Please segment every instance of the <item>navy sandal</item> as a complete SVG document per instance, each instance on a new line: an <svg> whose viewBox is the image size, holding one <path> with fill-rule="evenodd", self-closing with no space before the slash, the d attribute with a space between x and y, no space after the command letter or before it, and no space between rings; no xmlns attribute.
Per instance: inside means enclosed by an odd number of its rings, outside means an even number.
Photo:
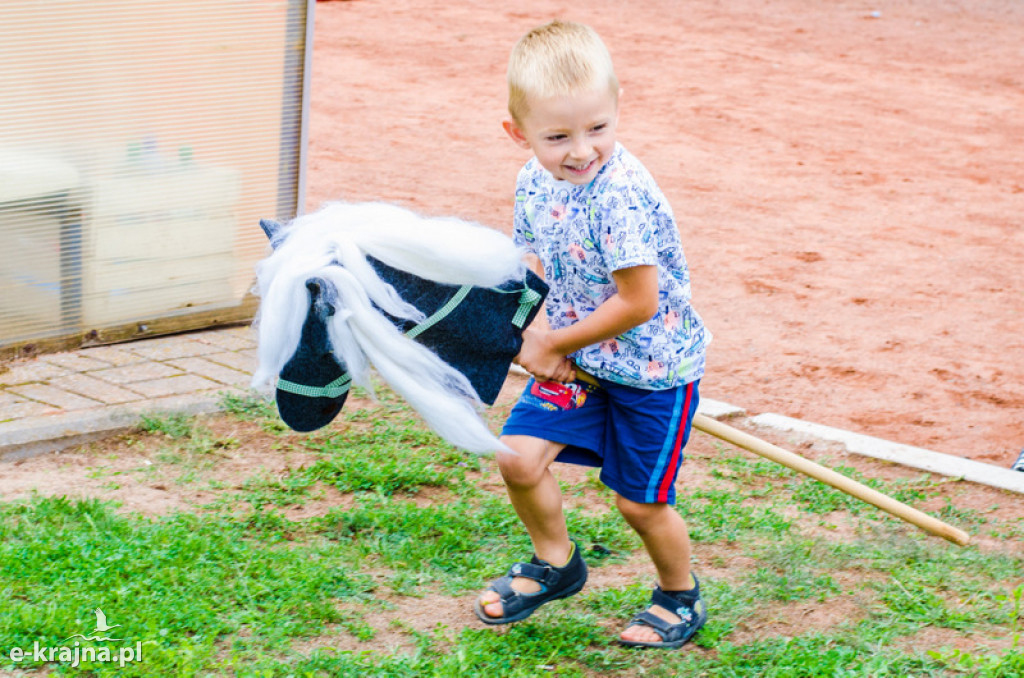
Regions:
<svg viewBox="0 0 1024 678"><path fill-rule="evenodd" d="M681 621L674 624L667 621L647 610L636 616L626 628L639 625L650 627L663 639L659 642L644 642L619 639L620 644L633 647L679 648L691 639L696 632L703 626L707 618L705 606L699 594L699 583L695 578L694 596L687 596L681 599L667 594L659 586L654 589L651 600L651 606L657 605L679 616Z"/></svg>
<svg viewBox="0 0 1024 678"><path fill-rule="evenodd" d="M509 570L507 575L491 582L487 590L498 592L503 611L503 617L493 617L486 614L478 597L474 604L474 610L479 619L487 624L494 625L517 622L527 618L542 605L551 601L569 597L581 591L587 581L588 571L578 547L574 541L572 555L568 563L562 567L556 567L534 555L529 563L516 563ZM533 593L525 593L512 589L511 584L515 577L531 579L539 583L541 587L540 591Z"/></svg>

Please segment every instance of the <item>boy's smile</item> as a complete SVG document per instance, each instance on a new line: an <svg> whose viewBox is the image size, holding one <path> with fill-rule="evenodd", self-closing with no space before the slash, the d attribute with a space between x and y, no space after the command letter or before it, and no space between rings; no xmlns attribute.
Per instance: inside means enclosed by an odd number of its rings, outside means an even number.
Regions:
<svg viewBox="0 0 1024 678"><path fill-rule="evenodd" d="M581 93L529 100L529 111L520 126L510 119L504 122L505 130L517 144L533 151L539 163L557 179L568 181L576 185L584 185L592 180L608 160L615 148L618 113L618 100L607 88L600 87Z"/></svg>

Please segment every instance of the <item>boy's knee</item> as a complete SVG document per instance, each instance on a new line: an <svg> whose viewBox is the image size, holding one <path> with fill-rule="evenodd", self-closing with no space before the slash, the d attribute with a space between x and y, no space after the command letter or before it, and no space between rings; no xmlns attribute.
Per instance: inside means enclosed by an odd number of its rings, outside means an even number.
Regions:
<svg viewBox="0 0 1024 678"><path fill-rule="evenodd" d="M642 531L662 517L668 505L663 503L642 503L633 501L620 495L616 495L616 506L627 522L636 530Z"/></svg>
<svg viewBox="0 0 1024 678"><path fill-rule="evenodd" d="M548 441L518 436L502 437L502 441L513 450L516 454L502 453L497 454L497 460L500 471L506 484L518 487L532 487L540 482L544 474L560 447Z"/></svg>
<svg viewBox="0 0 1024 678"><path fill-rule="evenodd" d="M543 467L524 459L520 456L514 456L506 453L499 456L498 465L503 478L506 484L519 487L529 487L538 483L543 474Z"/></svg>

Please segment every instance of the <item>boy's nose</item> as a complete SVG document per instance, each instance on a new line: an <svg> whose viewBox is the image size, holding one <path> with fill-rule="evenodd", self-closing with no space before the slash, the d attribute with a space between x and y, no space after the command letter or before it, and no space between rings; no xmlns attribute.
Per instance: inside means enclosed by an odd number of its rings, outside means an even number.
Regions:
<svg viewBox="0 0 1024 678"><path fill-rule="evenodd" d="M585 137L575 139L570 151L571 156L575 159L585 159L589 157L591 148Z"/></svg>

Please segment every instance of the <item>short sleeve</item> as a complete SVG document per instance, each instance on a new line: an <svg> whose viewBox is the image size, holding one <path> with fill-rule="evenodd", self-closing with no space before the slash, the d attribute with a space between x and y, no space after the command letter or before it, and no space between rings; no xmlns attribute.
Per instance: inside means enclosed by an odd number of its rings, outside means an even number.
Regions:
<svg viewBox="0 0 1024 678"><path fill-rule="evenodd" d="M640 189L625 182L620 184L611 184L598 200L597 223L606 267L610 272L635 266L658 264L658 206Z"/></svg>
<svg viewBox="0 0 1024 678"><path fill-rule="evenodd" d="M512 235L513 241L516 246L529 252L536 253L535 246L535 240L531 226L531 216L529 207L530 193L528 189L529 182L525 167L518 175L515 193L515 202L513 212L513 231Z"/></svg>

